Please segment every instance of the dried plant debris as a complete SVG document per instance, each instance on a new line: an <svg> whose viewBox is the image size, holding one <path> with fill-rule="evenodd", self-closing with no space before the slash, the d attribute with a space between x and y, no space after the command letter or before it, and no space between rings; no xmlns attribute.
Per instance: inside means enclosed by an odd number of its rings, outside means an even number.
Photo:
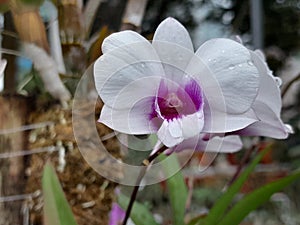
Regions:
<svg viewBox="0 0 300 225"><path fill-rule="evenodd" d="M46 110L34 112L30 118L30 123L39 123L47 121L53 122L53 124L46 127L34 130L29 134L30 149L45 148L43 147L54 146L57 151L50 151L45 153L33 154L30 159L26 172L28 179L26 190L27 193L33 193L41 189L41 179L43 167L47 161L51 161L56 169L60 181L69 203L71 206L76 219L79 225L104 225L108 224L108 217L112 202L114 198L114 188L116 184L105 179L98 174L86 163L77 147L73 134L72 123L72 114L71 107L68 109L63 109L59 106L55 105ZM33 199L29 202L30 210L30 224L37 225L42 224L42 205L43 207L42 194ZM105 141L105 148L115 157L120 159L118 143L114 137ZM113 131L100 124L97 124L97 129L100 136L107 135ZM97 107L101 107L101 103L96 105L96 113L100 111ZM93 104L87 104L82 107L94 107ZM89 131L89 127L83 128L87 134ZM95 119L98 117L95 114Z"/></svg>

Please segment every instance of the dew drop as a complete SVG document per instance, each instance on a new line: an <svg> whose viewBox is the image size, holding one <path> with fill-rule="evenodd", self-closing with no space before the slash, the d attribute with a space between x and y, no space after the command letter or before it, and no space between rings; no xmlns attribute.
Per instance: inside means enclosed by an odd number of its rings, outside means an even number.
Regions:
<svg viewBox="0 0 300 225"><path fill-rule="evenodd" d="M218 61L215 59L213 59L213 62L216 63Z"/></svg>
<svg viewBox="0 0 300 225"><path fill-rule="evenodd" d="M281 78L277 77L274 77L275 82L276 82L279 87L282 85L282 81Z"/></svg>
<svg viewBox="0 0 300 225"><path fill-rule="evenodd" d="M221 50L221 51L224 55L225 51L225 50Z"/></svg>
<svg viewBox="0 0 300 225"><path fill-rule="evenodd" d="M145 63L141 63L141 67L144 68L145 68Z"/></svg>
<svg viewBox="0 0 300 225"><path fill-rule="evenodd" d="M213 60L210 58L207 60L210 62Z"/></svg>
<svg viewBox="0 0 300 225"><path fill-rule="evenodd" d="M238 67L241 67L239 68L243 67L243 64L239 64Z"/></svg>
<svg viewBox="0 0 300 225"><path fill-rule="evenodd" d="M231 65L229 65L228 69L231 70L235 69L235 67L232 63Z"/></svg>
<svg viewBox="0 0 300 225"><path fill-rule="evenodd" d="M254 65L252 61L250 60L248 60L247 63L249 66L253 66Z"/></svg>

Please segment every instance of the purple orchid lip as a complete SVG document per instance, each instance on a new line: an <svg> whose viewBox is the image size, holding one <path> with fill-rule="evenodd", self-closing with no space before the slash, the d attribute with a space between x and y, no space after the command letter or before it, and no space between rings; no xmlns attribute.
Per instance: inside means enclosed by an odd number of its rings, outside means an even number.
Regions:
<svg viewBox="0 0 300 225"><path fill-rule="evenodd" d="M181 118L183 116L192 114L198 111L202 108L203 104L203 94L201 89L198 83L193 79L191 77L188 81L181 84L177 84L173 82L170 85L166 79L162 79L160 83L157 96L155 100L156 104L154 104L155 108L154 109L156 116L169 121L174 119Z"/></svg>

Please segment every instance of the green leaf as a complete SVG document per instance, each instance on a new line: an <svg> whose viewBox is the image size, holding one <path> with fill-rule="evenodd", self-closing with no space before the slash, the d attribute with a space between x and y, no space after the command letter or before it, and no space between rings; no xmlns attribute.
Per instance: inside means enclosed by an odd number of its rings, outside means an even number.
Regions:
<svg viewBox="0 0 300 225"><path fill-rule="evenodd" d="M176 155L172 154L173 155L168 156L168 163L166 163L164 169L166 174L171 174L175 172L173 171L179 171L174 175L165 182L167 182L168 192L172 210L173 218L173 224L176 225L183 225L184 223L185 209L185 204L188 196L186 184L185 184L183 175L180 171L180 166L178 161ZM167 157L162 155L162 156L159 158L164 159Z"/></svg>
<svg viewBox="0 0 300 225"><path fill-rule="evenodd" d="M266 153L271 149L270 146L269 146L255 157L249 166L242 172L238 178L219 199L212 208L202 224L205 225L214 225L218 223L221 219L231 203L236 194L237 194L244 183L247 179L250 174L254 169L255 167Z"/></svg>
<svg viewBox="0 0 300 225"><path fill-rule="evenodd" d="M152 214L144 205L137 202L135 202L132 209L130 218L133 220L134 224L139 225L159 225L155 220ZM118 203L124 211L125 210L126 210L130 200L127 196L123 194L119 194L118 199Z"/></svg>
<svg viewBox="0 0 300 225"><path fill-rule="evenodd" d="M229 211L218 225L238 225L249 213L269 200L270 197L275 193L281 190L285 187L289 185L296 180L300 178L300 171L298 171L288 176L281 179L268 184L252 192L244 197L244 198L234 205L234 207Z"/></svg>
<svg viewBox="0 0 300 225"><path fill-rule="evenodd" d="M197 225L202 223L200 222L203 222L205 218L205 215L201 215L199 216L198 216L194 218L191 219L187 225Z"/></svg>
<svg viewBox="0 0 300 225"><path fill-rule="evenodd" d="M44 168L42 180L42 184L44 201L44 224L47 225L77 225L77 224L73 215L70 207L66 199L62 189L59 182L58 178L52 166L48 162Z"/></svg>

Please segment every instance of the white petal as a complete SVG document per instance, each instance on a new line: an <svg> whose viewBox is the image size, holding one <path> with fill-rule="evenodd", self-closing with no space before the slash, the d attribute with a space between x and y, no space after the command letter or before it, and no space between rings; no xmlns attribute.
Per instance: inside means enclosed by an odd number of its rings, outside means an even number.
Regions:
<svg viewBox="0 0 300 225"><path fill-rule="evenodd" d="M151 44L145 39L139 42L130 42L127 44L123 44L132 36L133 32L120 32L108 37L106 43L102 44L105 46L109 46L109 50L95 62L94 69L95 85L100 96L105 103L111 107L114 105L114 107L123 108L129 105L136 101L136 98L130 98L131 102L122 101L129 96L124 96L120 105L116 105L116 100L119 96L121 91L125 92L127 91L122 89L134 88L138 85L143 85L137 88L145 89L145 94L139 97L142 98L150 93L155 92L154 88L156 87L155 78L152 82L148 79L147 85L140 81L134 82L137 80L153 76L163 76L164 74L163 68L155 51ZM135 89L132 89L132 95L134 95Z"/></svg>
<svg viewBox="0 0 300 225"><path fill-rule="evenodd" d="M183 25L173 18L168 18L163 21L160 24L155 31L153 41L166 42L168 42L173 43L189 50L192 52L194 51L193 45L190 37L188 32Z"/></svg>
<svg viewBox="0 0 300 225"><path fill-rule="evenodd" d="M102 50L103 54L121 47L124 46L137 43L144 42L149 44L147 45L150 45L149 41L148 41L142 36L136 32L127 30L128 31L123 31L114 33L110 35L106 38L105 39L102 44Z"/></svg>
<svg viewBox="0 0 300 225"><path fill-rule="evenodd" d="M158 130L158 126L151 120L150 115L154 109L152 107L154 99L150 98L142 100L136 104L130 109L119 110L113 109L106 105L103 106L100 117L99 122L103 123L109 127L119 132L130 134L147 134L152 133Z"/></svg>
<svg viewBox="0 0 300 225"><path fill-rule="evenodd" d="M187 139L193 137L197 135L201 132L204 125L204 120L203 109L200 111L190 115L184 116L183 115L182 121L182 125L183 135L184 139Z"/></svg>
<svg viewBox="0 0 300 225"><path fill-rule="evenodd" d="M179 152L177 151L188 150L193 150L207 152L217 152L230 153L235 152L241 149L242 147L242 143L240 138L236 135L231 135L223 137L216 136L208 140L203 140L203 133L201 136L192 138L185 140L180 144L173 148L174 151Z"/></svg>
<svg viewBox="0 0 300 225"><path fill-rule="evenodd" d="M266 59L265 55L262 50L258 49L257 49L254 51L259 58L264 61L266 61Z"/></svg>
<svg viewBox="0 0 300 225"><path fill-rule="evenodd" d="M273 75L271 75L269 69L266 64L262 59L261 56L258 55L256 51L255 52L251 52L252 59L255 66L257 67L260 74L260 86L258 94L256 101L259 101L265 103L271 109L272 109L275 114L279 117L280 117L281 106L282 106L280 90L274 79Z"/></svg>
<svg viewBox="0 0 300 225"><path fill-rule="evenodd" d="M177 119L172 120L174 121L170 121L168 125L169 131L172 137L177 138L181 138L183 137L182 128L181 120Z"/></svg>
<svg viewBox="0 0 300 225"><path fill-rule="evenodd" d="M256 68L251 61L251 57L249 51L242 45L234 41L227 39L214 39L204 43L197 51L196 55L200 57L218 81L223 93L225 100L227 112L234 114L246 112L251 106L257 96L259 85L259 75ZM198 76L207 76L207 74L198 74Z"/></svg>
<svg viewBox="0 0 300 225"><path fill-rule="evenodd" d="M167 147L171 147L176 145L183 141L184 139L188 139L195 136L198 136L202 130L204 122L203 113L203 111L200 111L193 114L184 116L181 118L174 119L169 121L165 120L162 125L157 134L159 138Z"/></svg>
<svg viewBox="0 0 300 225"><path fill-rule="evenodd" d="M183 72L187 66L194 53L193 45L190 37L186 29L176 20L172 18L168 18L161 23L158 27L154 35L153 41L152 43L163 64L166 76L170 79L174 81L178 81L183 76L184 72Z"/></svg>
<svg viewBox="0 0 300 225"><path fill-rule="evenodd" d="M230 114L222 112L215 110L210 111L208 104L204 104L204 118L205 122L204 123L203 132L208 133L226 133L236 131L242 129L259 120L256 115L254 111L251 109L244 113L240 114Z"/></svg>
<svg viewBox="0 0 300 225"><path fill-rule="evenodd" d="M232 153L238 151L242 148L243 145L241 140L239 136L233 135L229 135L231 136L220 137L216 136L209 140L210 141L205 141L199 142L196 150L200 150L208 152L213 152Z"/></svg>
<svg viewBox="0 0 300 225"><path fill-rule="evenodd" d="M256 103L255 101L253 108L259 119L260 120L254 123L242 130L237 132L237 134L250 136L254 135L255 136L264 136L273 138L282 139L287 138L289 132L285 125L269 106L262 102L257 101Z"/></svg>
<svg viewBox="0 0 300 225"><path fill-rule="evenodd" d="M170 132L169 122L166 120L164 120L164 121L159 129L157 133L159 139L164 145L168 147L172 147L182 142L183 141L183 137L174 137ZM177 129L179 129L178 127Z"/></svg>
<svg viewBox="0 0 300 225"><path fill-rule="evenodd" d="M121 79L123 78L118 79L118 76L114 76L106 82L100 93L100 96L107 105L116 109L121 109L130 108L138 101L144 98L150 97L154 97L156 95L157 89L161 80L161 77L153 76L138 78L132 81L128 81L128 84L126 79Z"/></svg>

